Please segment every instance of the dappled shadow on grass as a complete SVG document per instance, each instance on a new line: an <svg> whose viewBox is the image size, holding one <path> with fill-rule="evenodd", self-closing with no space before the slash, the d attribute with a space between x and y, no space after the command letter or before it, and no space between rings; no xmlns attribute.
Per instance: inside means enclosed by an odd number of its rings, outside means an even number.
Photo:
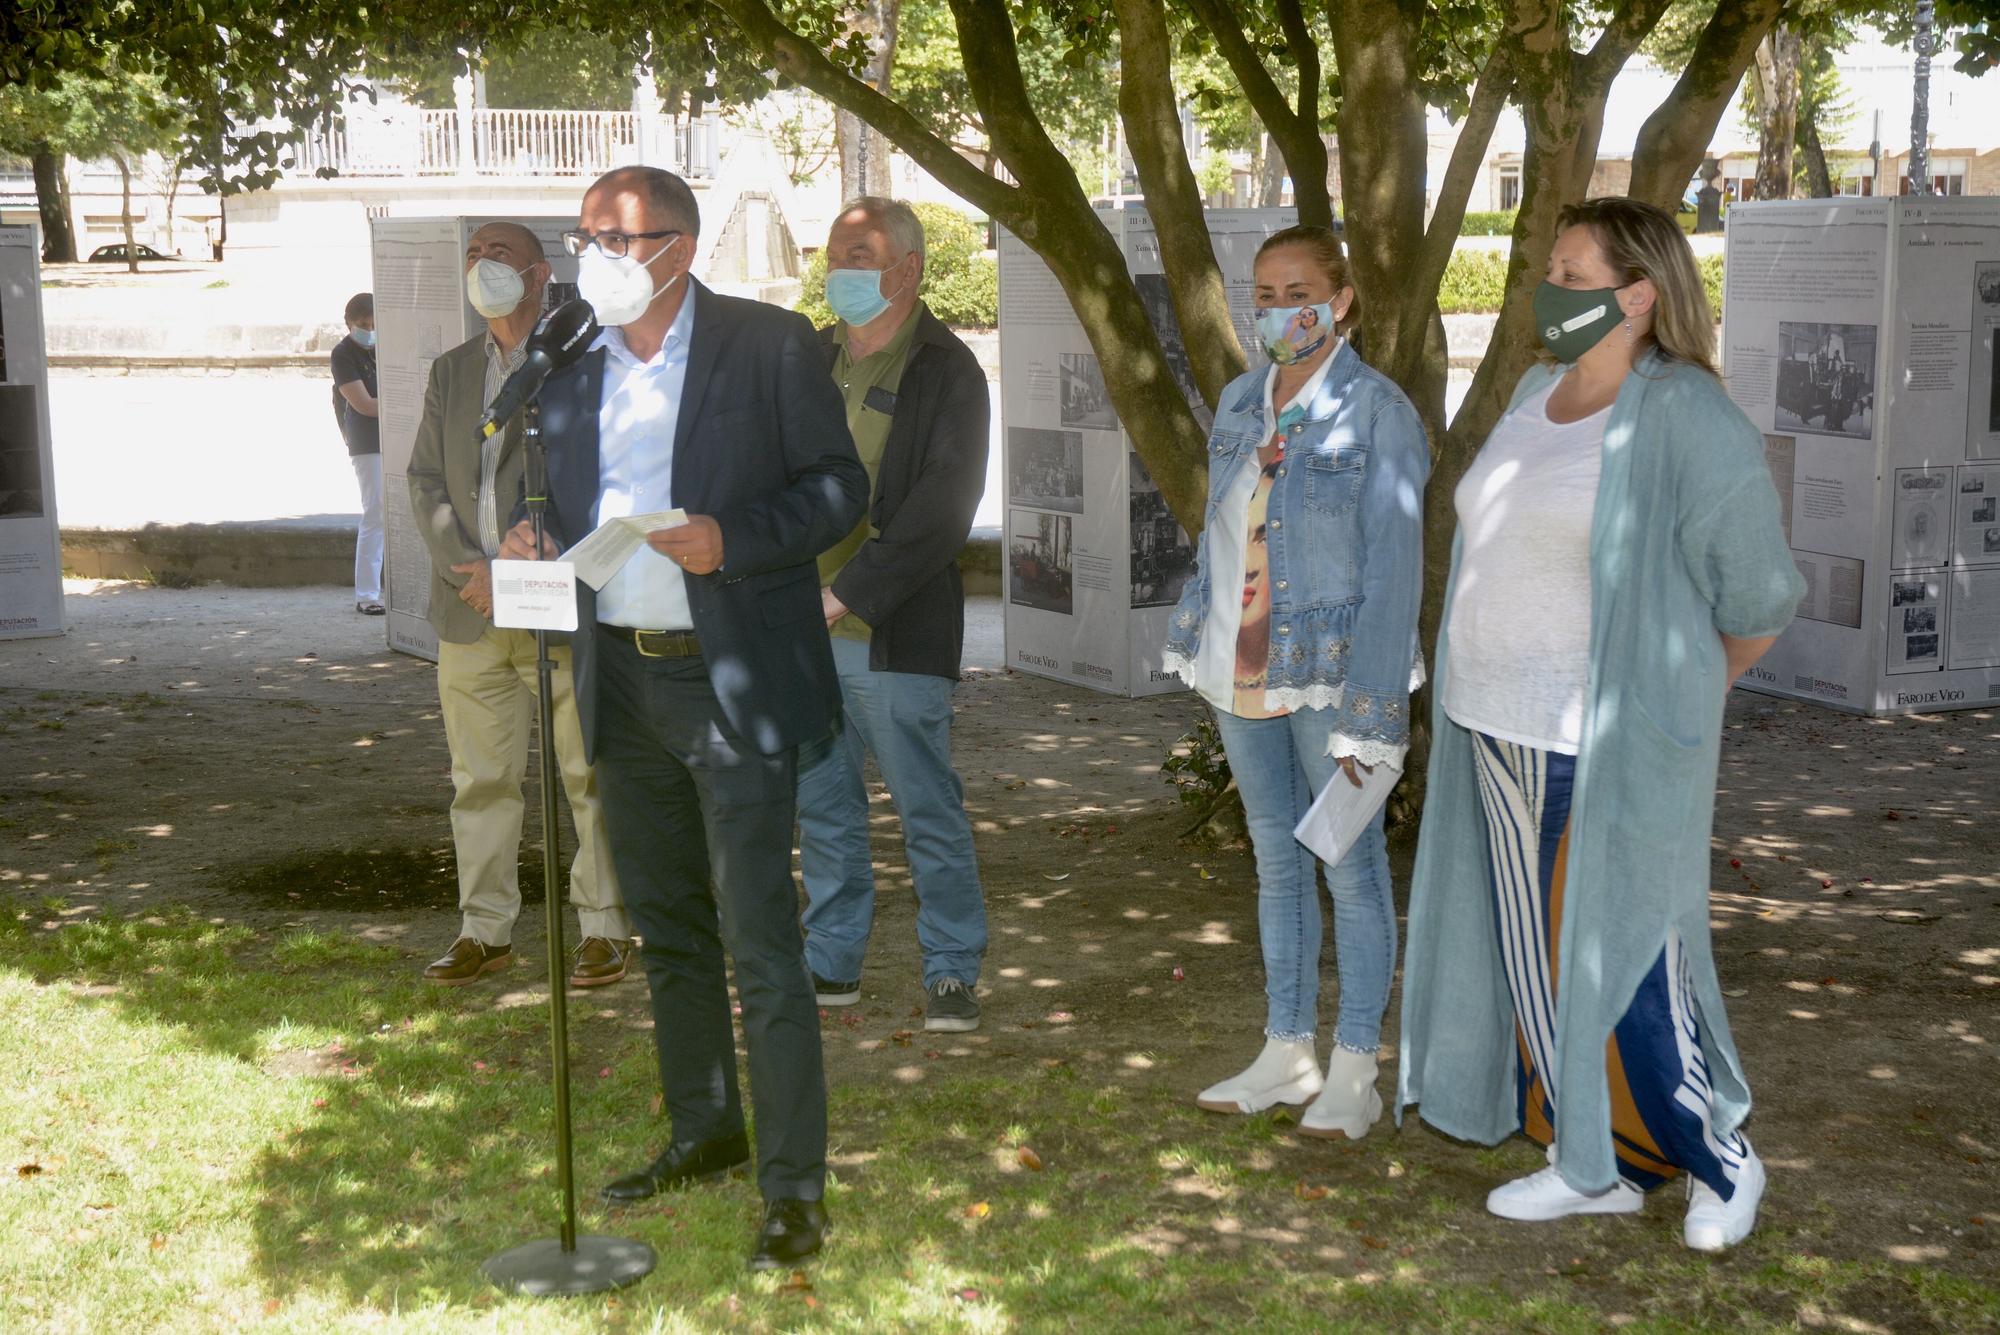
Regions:
<svg viewBox="0 0 2000 1335"><path fill-rule="evenodd" d="M402 912L425 909L456 910L460 901L454 848L447 845L424 848L404 846L307 849L273 860L247 863L224 875L222 889L265 906L345 912ZM523 845L517 860L518 885L524 906L544 903L544 871L540 848ZM569 868L558 866L558 894L567 893Z"/></svg>

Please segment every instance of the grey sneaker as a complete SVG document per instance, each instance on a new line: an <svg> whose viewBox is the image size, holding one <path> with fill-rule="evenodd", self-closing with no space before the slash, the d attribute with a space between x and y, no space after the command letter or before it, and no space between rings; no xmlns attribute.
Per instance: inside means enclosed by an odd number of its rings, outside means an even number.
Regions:
<svg viewBox="0 0 2000 1335"><path fill-rule="evenodd" d="M817 1005L827 1007L838 1007L856 1004L860 998L859 980L829 980L813 972L812 977Z"/></svg>
<svg viewBox="0 0 2000 1335"><path fill-rule="evenodd" d="M927 988L925 1030L939 1032L969 1032L977 1029L980 1022L980 1008L970 985L957 978L943 977Z"/></svg>

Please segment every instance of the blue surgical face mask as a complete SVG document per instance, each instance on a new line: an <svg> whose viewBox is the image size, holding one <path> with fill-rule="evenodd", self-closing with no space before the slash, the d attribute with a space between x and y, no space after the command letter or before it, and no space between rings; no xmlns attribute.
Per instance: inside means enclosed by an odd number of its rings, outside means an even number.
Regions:
<svg viewBox="0 0 2000 1335"><path fill-rule="evenodd" d="M1255 320L1257 334L1271 360L1280 365L1288 365L1307 358L1320 349L1335 332L1335 321L1330 302L1298 307L1270 307L1257 310Z"/></svg>
<svg viewBox="0 0 2000 1335"><path fill-rule="evenodd" d="M354 328L350 330L350 337L360 346L364 348L374 348L376 341L376 332L371 329Z"/></svg>
<svg viewBox="0 0 2000 1335"><path fill-rule="evenodd" d="M826 285L826 300L835 315L850 326L863 326L880 317L892 304L893 296L884 296L881 291L882 271L870 269L837 268L828 270Z"/></svg>

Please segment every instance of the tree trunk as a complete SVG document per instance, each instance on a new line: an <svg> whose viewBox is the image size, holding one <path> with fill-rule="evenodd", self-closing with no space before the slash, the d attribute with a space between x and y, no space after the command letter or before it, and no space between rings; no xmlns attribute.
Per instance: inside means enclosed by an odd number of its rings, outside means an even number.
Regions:
<svg viewBox="0 0 2000 1335"><path fill-rule="evenodd" d="M126 259L129 273L139 273L139 265L136 253L137 246L131 213L131 174L128 156L122 148L111 153L121 175L121 226L126 249Z"/></svg>
<svg viewBox="0 0 2000 1335"><path fill-rule="evenodd" d="M34 180L43 238L44 261L51 263L70 263L77 259L65 184L63 155L46 145L39 145L31 155Z"/></svg>
<svg viewBox="0 0 2000 1335"><path fill-rule="evenodd" d="M1824 150L1815 121L1808 120L1804 129L1804 142L1803 149L1807 174L1809 197L1818 199L1831 198L1835 192Z"/></svg>
<svg viewBox="0 0 2000 1335"><path fill-rule="evenodd" d="M836 131L840 152L842 193L843 202L865 195L893 196L890 139L849 110L836 108ZM868 85L886 96L891 90L901 0L864 0L854 26L869 38L873 54L862 75Z"/></svg>
<svg viewBox="0 0 2000 1335"><path fill-rule="evenodd" d="M227 195L218 191L218 234L213 246L213 259L219 263L223 261L228 240Z"/></svg>
<svg viewBox="0 0 2000 1335"><path fill-rule="evenodd" d="M1717 5L1674 89L1645 121L1636 141L1630 195L1668 209L1677 209L1687 187L1708 152L1716 124L1732 102L1757 49L1784 8L1787 0L1743 0Z"/></svg>
<svg viewBox="0 0 2000 1335"><path fill-rule="evenodd" d="M1267 132L1260 139L1262 156L1257 206L1265 208L1277 207L1282 204L1283 190L1287 163Z"/></svg>
<svg viewBox="0 0 2000 1335"><path fill-rule="evenodd" d="M1795 140L1800 82L1799 77L1801 42L1797 32L1782 24L1774 28L1757 47L1755 59L1757 75L1754 84L1760 132L1760 147L1755 192L1758 199L1788 199L1793 193L1793 149Z"/></svg>

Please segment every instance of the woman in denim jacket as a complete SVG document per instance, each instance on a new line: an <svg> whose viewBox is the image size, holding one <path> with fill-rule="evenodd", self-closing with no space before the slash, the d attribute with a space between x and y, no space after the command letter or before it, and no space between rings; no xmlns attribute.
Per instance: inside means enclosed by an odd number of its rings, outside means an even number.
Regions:
<svg viewBox="0 0 2000 1335"><path fill-rule="evenodd" d="M1408 746L1409 692L1422 682L1416 626L1420 598L1422 495L1430 464L1425 433L1410 402L1341 338L1355 299L1338 242L1327 229L1301 226L1275 233L1261 247L1255 265L1257 328L1274 365L1246 373L1224 388L1209 443L1209 491L1197 573L1173 614L1165 661L1212 705L1248 820L1259 878L1259 932L1267 979L1266 1046L1246 1070L1201 1092L1198 1106L1217 1112L1253 1113L1278 1103L1311 1104L1300 1124L1304 1135L1362 1137L1381 1114L1375 1056L1396 953L1396 928L1381 813L1328 877L1334 909L1341 1007L1325 1078L1315 1053L1320 944L1317 861L1292 835L1315 796L1328 782L1360 784L1360 772L1383 764L1400 767Z"/></svg>

